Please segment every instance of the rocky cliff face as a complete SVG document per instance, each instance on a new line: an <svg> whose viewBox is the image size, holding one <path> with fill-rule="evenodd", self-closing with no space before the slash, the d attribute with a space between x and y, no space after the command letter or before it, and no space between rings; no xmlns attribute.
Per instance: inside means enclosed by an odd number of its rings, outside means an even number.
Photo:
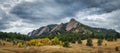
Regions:
<svg viewBox="0 0 120 53"><path fill-rule="evenodd" d="M70 31L72 28L76 28L78 23L75 19L71 19L69 23L68 23L66 27L66 31Z"/></svg>
<svg viewBox="0 0 120 53"><path fill-rule="evenodd" d="M50 32L52 32L56 30L60 30L62 28L63 24L62 22L60 25L56 25Z"/></svg>
<svg viewBox="0 0 120 53"><path fill-rule="evenodd" d="M28 33L29 36L36 36L45 35L51 32L51 30L54 30L52 29L58 25L55 25L57 24L53 25L44 26L38 29L34 30L33 31Z"/></svg>
<svg viewBox="0 0 120 53"><path fill-rule="evenodd" d="M69 32L70 31L75 33L81 33L81 34L92 34L94 31L95 33L101 33L101 34L104 33L104 34L108 32L111 32L111 33L116 33L116 31L113 30L111 31L112 30L102 29L102 28L93 28L86 25L82 24L77 21L75 19L71 19L68 23L62 23L58 25L58 24L47 25L47 26L44 26L36 30L34 30L32 32L28 33L29 36L35 36L36 35L36 36L44 36L57 31L58 35L63 33L61 32L60 31ZM59 32L58 32L59 31Z"/></svg>

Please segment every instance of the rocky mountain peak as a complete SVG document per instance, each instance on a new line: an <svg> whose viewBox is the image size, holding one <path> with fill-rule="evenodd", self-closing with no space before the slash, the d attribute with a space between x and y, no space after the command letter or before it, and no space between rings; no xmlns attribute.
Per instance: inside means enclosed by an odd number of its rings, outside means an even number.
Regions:
<svg viewBox="0 0 120 53"><path fill-rule="evenodd" d="M69 21L71 22L75 22L77 21L73 18Z"/></svg>
<svg viewBox="0 0 120 53"><path fill-rule="evenodd" d="M72 18L70 21L70 23L69 21L66 27L66 31L70 31L72 28L76 28L78 23L80 22L78 22L74 19Z"/></svg>

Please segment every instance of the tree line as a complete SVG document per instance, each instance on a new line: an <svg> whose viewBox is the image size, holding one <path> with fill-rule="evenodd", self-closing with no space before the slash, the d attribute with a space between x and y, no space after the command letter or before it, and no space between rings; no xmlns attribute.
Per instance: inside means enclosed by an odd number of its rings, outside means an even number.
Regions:
<svg viewBox="0 0 120 53"><path fill-rule="evenodd" d="M63 46L70 45L67 43L75 43L76 41L80 44L83 42L80 40L84 40L87 39L87 41L86 45L91 46L92 46L92 39L96 38L97 40L98 38L98 45L101 45L103 39L109 41L117 41L118 38L120 38L120 34L119 33L113 34L108 33L103 35L95 34L97 33L87 34L78 33L70 32L63 32L63 34L59 35L55 34L58 32L54 33L52 33L46 36L30 36L18 33L11 33L13 32L8 33L4 32L0 32L0 39L5 40L10 42L14 42L12 43L16 44L20 42L23 43L26 41L29 41L34 39L38 39L47 38L51 40L52 38L53 40L55 36L56 37L61 41L64 42L65 45Z"/></svg>

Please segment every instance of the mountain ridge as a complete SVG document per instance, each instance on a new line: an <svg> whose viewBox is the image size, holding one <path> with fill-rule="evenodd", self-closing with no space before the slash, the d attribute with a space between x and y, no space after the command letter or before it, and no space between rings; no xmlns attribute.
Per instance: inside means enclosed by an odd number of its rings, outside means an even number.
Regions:
<svg viewBox="0 0 120 53"><path fill-rule="evenodd" d="M59 31L68 32L70 31L75 33L81 33L81 34L92 34L93 32L97 34L97 33L101 33L101 34L104 33L104 34L107 34L107 33L117 33L115 30L112 30L113 29L95 28L85 25L75 20L75 19L73 19L73 18L68 22L67 23L61 23L61 24L51 24L51 25L43 26L43 27L41 27L38 29L37 30L34 30L31 32L28 33L29 36L45 36L54 32L57 32L58 34L57 35L63 34L61 33ZM58 31L58 32L57 31Z"/></svg>

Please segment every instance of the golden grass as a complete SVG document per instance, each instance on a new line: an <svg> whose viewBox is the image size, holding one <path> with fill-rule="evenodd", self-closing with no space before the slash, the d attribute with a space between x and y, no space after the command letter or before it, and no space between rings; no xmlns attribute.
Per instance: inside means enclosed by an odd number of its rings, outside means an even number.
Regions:
<svg viewBox="0 0 120 53"><path fill-rule="evenodd" d="M57 45L52 46L46 45L48 46L33 47L26 47L22 48L16 47L1 47L0 49L0 53L120 53L120 39L119 39L116 41L110 42L103 40L103 42L102 46L97 46L97 39L93 39L93 47L86 46L86 40L81 41L84 43L80 44L70 44L71 46L71 48L65 48L61 46ZM115 51L115 47L118 46L119 46L119 51ZM105 45L106 44L108 45Z"/></svg>
<svg viewBox="0 0 120 53"><path fill-rule="evenodd" d="M0 47L2 46L6 46L9 47L14 45L12 43L1 40L0 41Z"/></svg>

